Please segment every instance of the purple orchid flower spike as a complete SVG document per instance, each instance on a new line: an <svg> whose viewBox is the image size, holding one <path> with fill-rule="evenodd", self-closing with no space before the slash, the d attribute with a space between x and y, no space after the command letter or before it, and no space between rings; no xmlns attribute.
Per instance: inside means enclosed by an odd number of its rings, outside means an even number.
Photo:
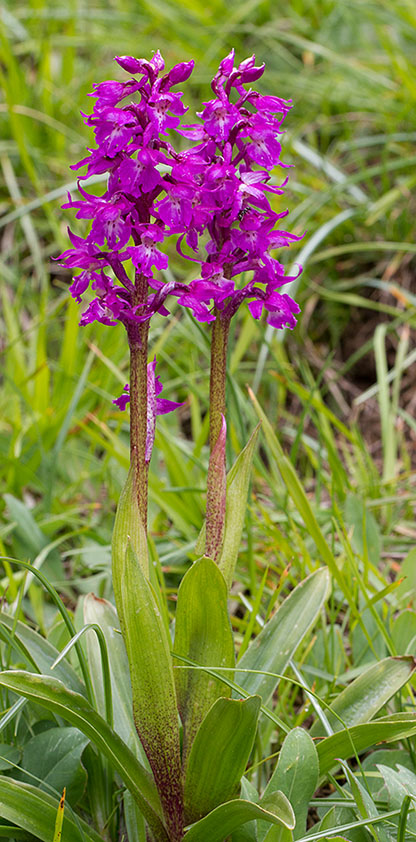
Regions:
<svg viewBox="0 0 416 842"><path fill-rule="evenodd" d="M147 429L145 459L146 463L150 462L155 437L156 417L173 411L184 404L158 397L164 389L159 377L155 375L157 361L155 359L147 365ZM130 401L130 391L129 384L126 384L121 396L112 402L123 412Z"/></svg>
<svg viewBox="0 0 416 842"><path fill-rule="evenodd" d="M122 324L127 331L131 364L131 394L125 390L118 405L131 404L131 456L136 465L139 508L145 524L147 507L147 469L156 415L162 412L158 377L151 381L147 364L149 320L157 313L169 318L168 298L175 297L180 308L188 308L196 320L212 328L210 407L210 449L214 448L221 431L221 418L225 413L225 363L230 321L245 301L254 319L263 318L276 329L294 328L299 307L281 288L300 274L288 275L273 250L287 248L301 237L280 228L288 210L276 207L288 178L278 186L271 182L273 168L288 169L281 159L281 141L284 120L293 105L289 99L261 94L250 86L264 74L265 65L256 65L254 55L237 64L233 49L220 63L211 85L212 98L203 103L198 123L185 126L181 121L187 109L175 87L187 81L193 69L193 61L181 62L165 73L163 56L157 50L150 60L128 56L116 57L117 64L129 75L125 81L112 80L95 84L92 92L93 110L83 117L94 133L97 146L73 168L87 167L81 180L98 173L108 176L103 194L97 197L79 186L79 195L63 205L76 210L77 220L90 220L90 229L85 238L69 232L72 247L60 255L65 267L77 270L69 291L79 303L92 293L80 321L85 325L95 321L108 325ZM164 242L174 236L178 254L197 268L190 282L165 277L169 259ZM192 141L184 151L177 152L172 144L176 133ZM207 485L215 481L214 461Z"/></svg>

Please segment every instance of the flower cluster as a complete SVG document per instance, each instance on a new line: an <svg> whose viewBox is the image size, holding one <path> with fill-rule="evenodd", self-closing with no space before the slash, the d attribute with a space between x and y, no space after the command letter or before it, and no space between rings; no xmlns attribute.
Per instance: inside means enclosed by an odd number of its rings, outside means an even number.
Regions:
<svg viewBox="0 0 416 842"><path fill-rule="evenodd" d="M148 320L156 311L167 316L166 299L173 295L202 322L212 321L217 311L229 319L246 298L252 314L257 320L265 309L267 321L277 328L294 327L299 306L279 288L293 278L285 276L283 266L269 251L286 246L299 238L277 227L289 211L277 213L271 208L270 195L283 193L284 181L281 187L270 185L270 169L281 166L279 135L292 102L261 94L248 87L264 73L264 66L255 67L254 56L234 67L234 50L221 63L212 83L214 98L205 103L198 124L183 126L180 119L186 112L181 93L171 90L190 76L194 62L180 63L164 74L164 62L158 51L150 61L122 56L115 60L130 75L126 82L108 81L93 86L94 109L84 121L95 130L96 148L73 168L88 167L81 180L93 175L108 173L106 192L98 198L79 187L80 199L70 199L64 207L77 208L77 218L92 220L91 228L85 239L68 232L73 247L60 256L66 266L80 269L69 290L79 302L89 286L96 295L81 317L82 325L96 320L106 324L122 323L127 327ZM179 253L200 265L196 278L188 284L164 280L159 273L167 268L168 259L162 248L164 239L175 234ZM169 138L176 132L192 141L189 149L177 154ZM234 280L248 271L252 276L243 287Z"/></svg>
<svg viewBox="0 0 416 842"><path fill-rule="evenodd" d="M291 102L272 96L264 96L245 86L261 77L265 66L256 67L254 55L235 68L233 50L221 63L212 83L214 98L204 104L204 110L198 114L202 122L177 130L198 144L184 154L181 162L182 172L187 169L192 186L193 208L188 208L188 229L185 235L186 242L201 264L200 277L190 283L186 292L179 297L180 303L194 308L194 299L209 306L211 302L228 318L234 314L244 299L250 299L249 308L255 318L259 319L264 308L267 312L267 322L278 328L294 327L299 306L287 295L277 291L294 277L285 276L282 264L270 255L270 250L283 247L300 238L276 227L288 211L277 213L272 210L268 194L282 194L286 180L280 188L270 184L270 170L276 166L285 167L280 159L281 147L277 139ZM252 271L252 279L243 287L237 287L233 278ZM204 259L199 254L199 237L208 233Z"/></svg>

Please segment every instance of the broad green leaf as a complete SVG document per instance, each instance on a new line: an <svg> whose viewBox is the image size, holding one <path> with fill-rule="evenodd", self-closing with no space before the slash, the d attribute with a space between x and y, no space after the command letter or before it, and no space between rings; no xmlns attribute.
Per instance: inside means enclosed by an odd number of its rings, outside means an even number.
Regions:
<svg viewBox="0 0 416 842"><path fill-rule="evenodd" d="M132 547L146 576L149 576L149 568L146 533L140 517L134 483L134 472L132 466L128 474L125 485L120 496L112 536L112 574L115 599L120 622L123 629L123 618L121 614L121 603L120 598L121 578L128 545Z"/></svg>
<svg viewBox="0 0 416 842"><path fill-rule="evenodd" d="M399 765L403 768L413 770L414 766L410 753L404 748L382 748L373 751L365 757L361 764L363 772L366 774L366 783L374 800L386 801L386 793L384 781L378 772L377 765L382 764L394 768ZM367 776L366 772L372 772L373 774Z"/></svg>
<svg viewBox="0 0 416 842"><path fill-rule="evenodd" d="M188 822L196 821L220 804L236 795L254 743L261 700L255 696L242 701L225 698L218 698L201 723L190 752L184 788L185 815Z"/></svg>
<svg viewBox="0 0 416 842"><path fill-rule="evenodd" d="M160 816L160 802L154 782L148 772L136 759L130 750L83 696L67 689L60 681L49 676L36 675L18 670L0 672L0 685L42 706L65 719L85 734L108 759L134 797L139 807L149 824L159 835L162 840L164 831Z"/></svg>
<svg viewBox="0 0 416 842"><path fill-rule="evenodd" d="M241 780L241 784L240 799L252 801L255 803L259 803L260 797L256 788L253 783L243 776Z"/></svg>
<svg viewBox="0 0 416 842"><path fill-rule="evenodd" d="M335 732L343 729L343 724L330 712L334 710L348 727L371 720L384 705L412 676L416 668L416 662L412 656L403 656L387 658L370 667L339 694L327 712L328 721ZM311 736L320 736L324 733L320 721L317 721L311 730Z"/></svg>
<svg viewBox="0 0 416 842"><path fill-rule="evenodd" d="M0 743L0 771L12 771L19 762L21 754L20 750L15 746L4 743Z"/></svg>
<svg viewBox="0 0 416 842"><path fill-rule="evenodd" d="M390 767L381 764L376 767L383 777L387 792L387 801L389 810L400 809L404 799L408 795L412 796L412 800L416 795L416 778L414 774L403 767L398 766L398 771L394 770ZM413 835L416 831L416 818L414 806L414 800L412 804L413 808L409 812L407 819L408 829Z"/></svg>
<svg viewBox="0 0 416 842"><path fill-rule="evenodd" d="M44 842L52 842L56 820L58 799L46 793L31 785L16 781L11 778L0 777L0 816L5 819L14 823ZM61 842L101 842L101 837L83 820L78 817L75 820L67 808L64 815ZM11 831L10 836L15 835Z"/></svg>
<svg viewBox="0 0 416 842"><path fill-rule="evenodd" d="M281 748L277 765L265 789L264 797L276 790L280 790L286 795L292 806L296 819L296 826L293 834L295 839L305 834L309 802L318 786L319 764L316 748L309 734L304 728L296 727L286 737ZM263 838L259 834L259 839Z"/></svg>
<svg viewBox="0 0 416 842"><path fill-rule="evenodd" d="M287 799L282 793L277 792L272 794L263 807L252 802L241 799L232 800L222 804L199 821L190 827L184 837L184 842L222 842L241 826L253 820L265 820L271 824L282 825L290 829L294 828L295 820L293 811Z"/></svg>
<svg viewBox="0 0 416 842"><path fill-rule="evenodd" d="M239 661L238 668L252 670L262 670L274 673L283 674L288 662L315 620L328 594L329 586L329 574L326 568L321 568L309 576L292 591L252 643ZM249 694L260 694L265 705L270 698L280 680L271 676L238 672L239 683Z"/></svg>
<svg viewBox="0 0 416 842"><path fill-rule="evenodd" d="M207 558L202 558L194 563L183 578L178 593L175 630L174 652L204 666L230 667L230 671L221 674L232 680L235 660L233 637L227 607L227 588L222 574L215 563ZM231 696L231 691L226 684L199 670L185 669L181 665L174 670L179 710L184 728L184 757L188 755L193 740L203 719L217 698Z"/></svg>
<svg viewBox="0 0 416 842"><path fill-rule="evenodd" d="M412 797L416 797L416 774L410 769L398 763L397 768L401 783L406 787L407 791Z"/></svg>
<svg viewBox="0 0 416 842"><path fill-rule="evenodd" d="M230 838L230 842L257 842L256 825L255 821L251 821L241 826L235 831L231 834ZM273 824L272 827L276 827Z"/></svg>
<svg viewBox="0 0 416 842"><path fill-rule="evenodd" d="M171 645L153 590L131 546L128 545L120 581L120 590L118 598L121 602L121 610L124 621L122 627L129 662L132 690L134 720L138 734L152 769L166 815L166 820L174 838L179 831L176 822L180 822L176 810L172 810L172 802L179 806L182 801L182 787L179 726L172 658L170 653Z"/></svg>
<svg viewBox="0 0 416 842"><path fill-rule="evenodd" d="M0 612L0 624L3 624L9 631L13 630L13 634L27 653L28 662L35 665L40 673L53 675L63 681L68 688L80 694L85 694L85 688L74 670L66 660L60 661L51 674L50 669L60 654L58 650L48 641L26 624L3 612Z"/></svg>
<svg viewBox="0 0 416 842"><path fill-rule="evenodd" d="M40 788L50 792L51 787L60 793L66 787L67 800L73 807L83 794L87 778L85 770L79 762L83 751L88 742L88 738L80 731L73 727L54 727L34 736L25 744L21 763L22 771L21 780L33 783L32 774L40 780Z"/></svg>
<svg viewBox="0 0 416 842"><path fill-rule="evenodd" d="M240 549L241 539L247 507L247 498L251 472L254 450L257 441L260 425L258 424L245 447L238 456L228 474L227 479L226 507L224 537L221 551L218 561L218 565L224 576L227 586L231 586L235 567Z"/></svg>
<svg viewBox="0 0 416 842"><path fill-rule="evenodd" d="M231 842L257 842L257 822L253 820L239 827L231 836ZM260 799L257 791L253 784L248 779L243 776L241 780L240 795L240 799L246 800L258 804Z"/></svg>
<svg viewBox="0 0 416 842"><path fill-rule="evenodd" d="M397 713L362 724L353 726L347 730L345 729L327 737L317 744L317 749L320 767L320 777L324 776L337 766L337 759L346 759L369 748L376 743L402 740L416 733L416 713Z"/></svg>
<svg viewBox="0 0 416 842"><path fill-rule="evenodd" d="M271 825L269 829L264 838L264 842L292 842L293 838L293 831L289 830L288 828L275 825Z"/></svg>
<svg viewBox="0 0 416 842"><path fill-rule="evenodd" d="M84 623L97 623L102 630L106 641L110 667L113 705L114 729L135 754L147 765L142 747L139 741L133 719L132 708L132 695L128 659L123 638L119 631L119 622L117 614L111 603L88 593L84 600ZM87 654L90 672L98 707L100 713L105 717L105 704L102 671L99 645L96 635L92 632L87 635Z"/></svg>
<svg viewBox="0 0 416 842"><path fill-rule="evenodd" d="M377 768L379 772L384 780L389 797L389 809L396 809L401 806L401 802L406 794L416 797L416 775L412 771L397 763L397 770L391 768L393 767L381 764L377 764Z"/></svg>

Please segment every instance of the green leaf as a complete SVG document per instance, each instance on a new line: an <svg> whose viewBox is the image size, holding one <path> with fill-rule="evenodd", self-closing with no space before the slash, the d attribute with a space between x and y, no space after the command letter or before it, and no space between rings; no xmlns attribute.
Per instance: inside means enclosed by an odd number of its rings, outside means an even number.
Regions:
<svg viewBox="0 0 416 842"><path fill-rule="evenodd" d="M27 658L29 663L34 664L41 674L48 674L52 665L59 656L59 651L48 641L26 624L3 612L0 612L0 624L2 624L8 629L13 631L13 635L19 643L27 652ZM54 668L53 672L54 676L62 680L68 688L78 693L85 694L85 687L79 679L75 671L68 662L63 660Z"/></svg>
<svg viewBox="0 0 416 842"><path fill-rule="evenodd" d="M246 823L235 830L231 836L231 842L257 842L257 822L254 820ZM241 780L240 795L240 799L246 800L258 804L260 799L257 791L253 784L248 779L243 776ZM273 824L272 827L276 827Z"/></svg>
<svg viewBox="0 0 416 842"><path fill-rule="evenodd" d="M230 667L230 671L222 673L226 678L232 679L235 660L233 637L227 607L227 588L222 574L215 563L206 557L194 563L183 578L178 593L175 630L174 653L190 659L201 666ZM175 670L175 679L179 711L184 729L184 741L183 752L186 759L197 731L207 712L218 698L230 696L232 691L222 682L199 670L185 669L181 666Z"/></svg>
<svg viewBox="0 0 416 842"><path fill-rule="evenodd" d="M21 753L19 749L15 746L4 743L0 743L0 771L10 771L15 768L19 761Z"/></svg>
<svg viewBox="0 0 416 842"><path fill-rule="evenodd" d="M315 620L328 594L329 588L329 575L326 568L321 568L309 576L292 591L252 643L239 661L238 668L252 670L262 670L274 673L283 674L288 662ZM260 694L265 705L273 693L279 681L275 677L248 673L239 673L239 684L251 694Z"/></svg>
<svg viewBox="0 0 416 842"><path fill-rule="evenodd" d="M238 456L227 476L226 508L224 536L221 552L218 559L218 565L224 576L227 586L231 586L235 567L240 549L241 539L247 507L247 499L254 451L260 428L260 424L258 424L246 445Z"/></svg>
<svg viewBox="0 0 416 842"><path fill-rule="evenodd" d="M327 713L328 721L334 731L340 731L343 727L342 723L330 712L334 710L348 727L371 720L390 698L411 678L416 668L416 662L412 656L403 656L387 658L371 666L340 693L332 704L330 709ZM317 720L310 732L312 736L319 736L324 733L321 723Z"/></svg>
<svg viewBox="0 0 416 842"><path fill-rule="evenodd" d="M180 805L182 801L182 787L179 726L172 658L170 653L171 645L153 590L130 544L127 548L124 566L121 577L119 598L121 602L123 621L122 627L129 663L132 688L134 722L152 770L173 838L179 831L175 824L179 819L176 810L172 810L172 803Z"/></svg>
<svg viewBox="0 0 416 842"><path fill-rule="evenodd" d="M416 818L413 799L416 795L416 778L414 774L405 768L398 766L398 771L394 770L390 767L379 764L377 768L383 779L387 790L387 802L389 810L400 809L405 798L409 795L412 797L412 807L407 818L407 823L408 829L413 835L416 831Z"/></svg>
<svg viewBox="0 0 416 842"><path fill-rule="evenodd" d="M187 822L196 821L220 804L236 795L254 743L261 700L257 695L244 700L218 698L203 720L197 733L190 753L184 788L185 813Z"/></svg>
<svg viewBox="0 0 416 842"><path fill-rule="evenodd" d="M344 729L324 739L317 744L317 749L320 767L320 777L324 776L337 766L337 758L346 759L367 749L379 742L390 742L404 739L416 733L416 713L397 713L362 724L353 726L349 730Z"/></svg>
<svg viewBox="0 0 416 842"><path fill-rule="evenodd" d="M293 832L285 827L280 827L275 825L271 825L265 837L264 838L264 842L292 842L293 838ZM342 841L345 842L345 840Z"/></svg>
<svg viewBox="0 0 416 842"><path fill-rule="evenodd" d="M383 780L378 773L377 766L382 764L393 768L400 765L400 766L410 770L414 768L413 760L409 752L404 748L381 748L373 751L365 757L361 764L364 773L371 772L376 774L370 775L366 775L366 783L374 800L386 800L386 793Z"/></svg>
<svg viewBox="0 0 416 842"><path fill-rule="evenodd" d="M83 696L65 688L61 681L48 676L36 675L18 670L0 672L0 685L42 706L65 719L87 736L108 759L134 797L149 825L162 839L166 839L160 816L161 811L159 797L151 776L137 760L129 749Z"/></svg>
<svg viewBox="0 0 416 842"><path fill-rule="evenodd" d="M114 721L114 729L135 754L147 765L143 749L139 741L133 718L132 707L132 695L128 659L123 638L119 631L119 622L117 614L111 603L90 593L86 595L83 606L85 623L96 623L102 630L106 642L110 667ZM87 654L89 667L99 712L105 717L105 704L103 680L99 645L96 635L89 632L87 639Z"/></svg>
<svg viewBox="0 0 416 842"><path fill-rule="evenodd" d="M53 837L57 811L57 799L33 786L13 780L12 778L0 777L0 816L5 819L14 823L44 842L49 842ZM64 815L61 842L101 842L101 837L83 820L78 817L74 819L67 808ZM9 836L13 836L12 830Z"/></svg>
<svg viewBox="0 0 416 842"><path fill-rule="evenodd" d="M287 799L282 793L277 792L272 794L263 807L252 802L241 799L232 800L222 804L199 821L190 827L184 837L184 842L221 842L241 826L250 821L261 819L272 824L282 825L290 829L294 827L295 821L293 811Z"/></svg>
<svg viewBox="0 0 416 842"><path fill-rule="evenodd" d="M264 797L274 790L280 790L286 795L292 806L296 819L296 825L294 833L294 840L305 834L309 802L318 786L319 764L317 752L311 737L305 729L296 726L286 737L281 748L277 765L265 789Z"/></svg>
<svg viewBox="0 0 416 842"><path fill-rule="evenodd" d="M132 546L145 575L149 576L149 568L146 533L140 516L134 484L134 472L131 466L126 481L119 499L112 537L112 576L116 605L121 624L123 629L123 618L121 612L122 601L120 597L121 579L128 545Z"/></svg>
<svg viewBox="0 0 416 842"><path fill-rule="evenodd" d="M22 781L33 782L32 774L40 780L40 788L50 791L51 787L60 793L66 787L67 799L72 806L80 799L84 791L87 777L85 771L79 762L83 751L88 742L88 738L77 729L73 727L54 727L34 736L25 744L21 763L22 771Z"/></svg>
<svg viewBox="0 0 416 842"><path fill-rule="evenodd" d="M256 825L255 821L251 821L241 826L235 831L231 834L230 838L230 842L257 842Z"/></svg>

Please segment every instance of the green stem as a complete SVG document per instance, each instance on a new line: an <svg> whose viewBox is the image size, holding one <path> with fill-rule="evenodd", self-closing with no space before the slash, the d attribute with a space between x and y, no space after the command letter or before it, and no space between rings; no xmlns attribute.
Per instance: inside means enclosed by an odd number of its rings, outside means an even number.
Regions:
<svg viewBox="0 0 416 842"><path fill-rule="evenodd" d="M209 433L210 453L207 482L206 553L212 560L217 560L221 550L225 521L225 442L219 441L226 409L226 364L230 319L224 317L221 311L216 310L216 318L212 328L210 384L210 429Z"/></svg>
<svg viewBox="0 0 416 842"><path fill-rule="evenodd" d="M221 311L215 310L216 318L212 328L211 353L210 386L210 422L209 439L211 455L220 432L222 424L222 415L225 416L226 404L226 365L230 318L224 319L222 315Z"/></svg>
<svg viewBox="0 0 416 842"><path fill-rule="evenodd" d="M149 322L128 327L128 337L130 352L130 459L134 469L134 477L139 511L145 530L147 527L148 475L148 464L146 460L147 416L147 372L148 338ZM134 304L141 304L145 302L147 293L147 280L142 274L136 273Z"/></svg>

